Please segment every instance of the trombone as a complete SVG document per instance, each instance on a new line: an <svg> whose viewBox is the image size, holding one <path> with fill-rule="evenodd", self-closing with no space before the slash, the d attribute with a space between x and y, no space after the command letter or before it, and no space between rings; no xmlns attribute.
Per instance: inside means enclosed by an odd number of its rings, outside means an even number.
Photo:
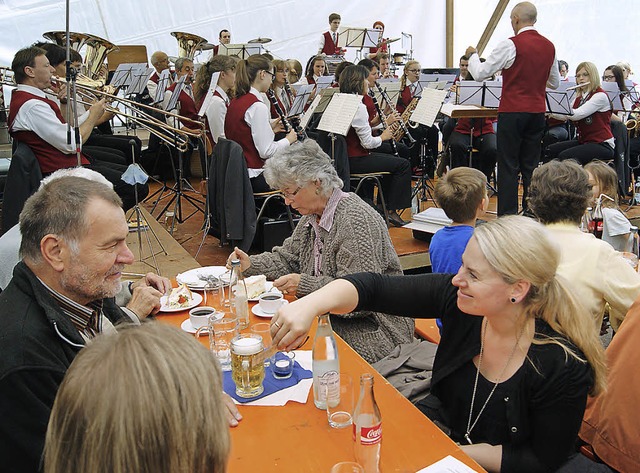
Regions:
<svg viewBox="0 0 640 473"><path fill-rule="evenodd" d="M102 82L89 79L79 74L76 84L77 93L81 97L77 102L86 105L92 106L92 101L104 98L110 103L105 105L105 111L126 118L150 132L169 145L174 146L180 151L185 153L188 149L190 138L202 139L208 145L205 132L205 126L202 121L193 119L166 111L119 96L101 89L105 87ZM189 128L176 128L165 122L169 117L195 124ZM135 114L128 113L113 105L114 103L122 105L125 109L129 108L135 110ZM66 80L55 77L51 81L60 84L67 84ZM158 118L159 114L163 119Z"/></svg>

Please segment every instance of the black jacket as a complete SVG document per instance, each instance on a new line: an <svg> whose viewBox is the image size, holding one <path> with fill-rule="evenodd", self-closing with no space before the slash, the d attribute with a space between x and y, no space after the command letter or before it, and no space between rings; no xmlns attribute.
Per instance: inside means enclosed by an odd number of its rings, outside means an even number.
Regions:
<svg viewBox="0 0 640 473"><path fill-rule="evenodd" d="M499 432L500 437L510 439L502 444L502 473L516 472L520 473L556 471L573 451L584 412L588 393L593 383L593 374L589 365L566 355L558 344L531 344L524 364L514 376L510 395L502 400L494 398L507 421L506 431ZM369 273L361 273L344 277L356 286L359 294L358 310L369 310L418 318L441 318L443 325L442 335L434 363L431 392L441 400L445 410L451 394L442 389L442 381L461 368L480 352L482 317L468 315L457 308L457 289L451 282L453 275L431 274L412 276L391 276ZM542 320L536 318L536 338L553 337L559 339L580 356L585 357L566 338L554 331ZM466 429L468 410L461 416L465 422L451 425L453 439L461 440ZM492 444L491 435L476 428L471 436L475 443L486 442ZM473 390L473 379L469 379L468 391Z"/></svg>
<svg viewBox="0 0 640 473"><path fill-rule="evenodd" d="M15 268L13 279L0 296L0 466L1 471L26 473L39 471L46 430L52 406L58 389L69 366L85 342L68 318L62 312L46 289L24 263L20 262ZM103 312L112 323L129 320L112 299L104 299Z"/></svg>

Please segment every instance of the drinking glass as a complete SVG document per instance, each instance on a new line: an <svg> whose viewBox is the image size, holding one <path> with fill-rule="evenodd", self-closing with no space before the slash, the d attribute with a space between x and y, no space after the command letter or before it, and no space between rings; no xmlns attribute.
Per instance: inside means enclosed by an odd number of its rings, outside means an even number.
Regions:
<svg viewBox="0 0 640 473"><path fill-rule="evenodd" d="M251 326L250 332L261 336L265 353L271 348L272 342L270 330L270 323L260 322L262 323L257 323ZM270 365L270 359L266 355L264 362L266 368Z"/></svg>
<svg viewBox="0 0 640 473"><path fill-rule="evenodd" d="M355 462L339 462L334 465L329 473L364 473L364 468L359 464Z"/></svg>
<svg viewBox="0 0 640 473"><path fill-rule="evenodd" d="M271 369L274 379L287 379L291 377L293 372L295 360L295 352L282 352L280 351L275 353L271 359Z"/></svg>
<svg viewBox="0 0 640 473"><path fill-rule="evenodd" d="M210 316L208 325L206 329L209 333L210 350L214 353L220 364L222 371L231 371L231 353L230 351L232 339L239 334L239 330L238 321L236 317L230 314L224 314L222 317L218 311ZM196 337L198 337L201 330L205 329L204 327L196 332Z"/></svg>
<svg viewBox="0 0 640 473"><path fill-rule="evenodd" d="M221 280L214 276L209 276L204 287L204 305L214 307L223 308L225 295L224 294L224 286Z"/></svg>
<svg viewBox="0 0 640 473"><path fill-rule="evenodd" d="M263 382L265 374L262 340L260 336L255 334L240 334L232 339L231 344L231 364L232 378L236 386L236 394L241 397L247 398L256 397L264 391Z"/></svg>
<svg viewBox="0 0 640 473"><path fill-rule="evenodd" d="M339 389L327 387L326 400L327 398L326 408L329 425L334 428L343 428L352 425L352 417L354 406L353 382L352 377L348 374L340 372Z"/></svg>

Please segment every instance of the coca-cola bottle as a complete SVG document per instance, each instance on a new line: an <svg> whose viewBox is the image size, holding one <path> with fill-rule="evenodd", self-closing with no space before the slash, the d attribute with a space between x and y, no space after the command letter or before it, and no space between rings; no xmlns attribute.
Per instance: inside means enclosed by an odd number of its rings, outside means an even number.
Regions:
<svg viewBox="0 0 640 473"><path fill-rule="evenodd" d="M382 435L382 420L380 411L375 400L373 387L374 383L373 375L369 373L361 374L360 383L360 396L354 411L353 422L353 433L355 444L355 456L356 460L364 469L365 473L379 473L380 450Z"/></svg>
<svg viewBox="0 0 640 473"><path fill-rule="evenodd" d="M603 231L603 216L601 202L601 197L597 199L596 204L595 210L593 212L593 232L597 239L602 239Z"/></svg>
<svg viewBox="0 0 640 473"><path fill-rule="evenodd" d="M318 323L312 351L312 365L314 402L317 408L322 409L326 409L327 397L330 399L339 399L340 375L339 361L336 341L332 329L328 313L319 316Z"/></svg>

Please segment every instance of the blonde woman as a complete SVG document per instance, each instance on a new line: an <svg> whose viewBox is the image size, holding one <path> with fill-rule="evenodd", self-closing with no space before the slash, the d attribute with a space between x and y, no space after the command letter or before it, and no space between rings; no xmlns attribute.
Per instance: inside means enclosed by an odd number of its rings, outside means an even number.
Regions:
<svg viewBox="0 0 640 473"><path fill-rule="evenodd" d="M138 327L125 328L112 335L100 336L80 352L70 367L58 392L49 422L45 447L45 473L99 473L162 472L225 473L230 444L229 434L222 395L221 372L218 364L210 352L191 337L168 325L151 322Z"/></svg>
<svg viewBox="0 0 640 473"><path fill-rule="evenodd" d="M562 160L573 159L584 164L594 159L603 160L613 159L615 144L610 124L612 114L610 101L607 95L601 87L600 75L594 63L588 62L581 62L576 69L576 82L579 87L576 91L576 98L572 109L573 114L568 116L564 115L550 114L552 118L564 121L568 119L575 123L578 131L577 139L556 143L548 147L546 154L548 160L558 159Z"/></svg>
<svg viewBox="0 0 640 473"><path fill-rule="evenodd" d="M403 113L412 100L415 94L415 92L420 75L421 67L419 62L414 60L409 60L405 65L400 81L401 84L400 89L401 93L396 106L399 113Z"/></svg>
<svg viewBox="0 0 640 473"><path fill-rule="evenodd" d="M355 274L336 281L280 310L272 320L273 343L283 348L296 346L302 341L316 315L327 312L339 314L355 310L370 310L416 318L442 318L442 336L434 364L431 393L419 406L455 440L463 445L462 449L489 471L512 472L554 472L573 451L589 392L597 394L605 388L605 368L603 352L594 325L556 274L559 256L541 224L525 217L509 216L477 227L463 255L461 268L456 275L429 274L413 276L392 276L370 273Z"/></svg>

